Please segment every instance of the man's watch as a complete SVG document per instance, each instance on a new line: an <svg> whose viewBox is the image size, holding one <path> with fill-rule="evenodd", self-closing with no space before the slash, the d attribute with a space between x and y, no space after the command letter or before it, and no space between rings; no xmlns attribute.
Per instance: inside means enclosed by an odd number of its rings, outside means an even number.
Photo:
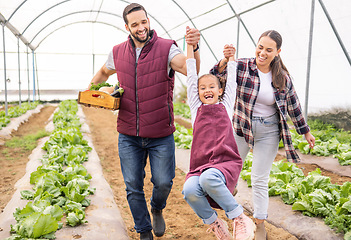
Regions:
<svg viewBox="0 0 351 240"><path fill-rule="evenodd" d="M194 53L199 50L199 44L197 44L197 46L193 51Z"/></svg>

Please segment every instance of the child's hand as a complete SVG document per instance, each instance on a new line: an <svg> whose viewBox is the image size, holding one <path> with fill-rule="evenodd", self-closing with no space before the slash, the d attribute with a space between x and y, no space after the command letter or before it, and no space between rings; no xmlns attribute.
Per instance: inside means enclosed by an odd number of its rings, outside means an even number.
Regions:
<svg viewBox="0 0 351 240"><path fill-rule="evenodd" d="M194 28L190 28L188 25L186 28L186 32L185 39L187 44L191 45L195 48L196 48L198 43L199 43L200 38L200 34L199 30Z"/></svg>
<svg viewBox="0 0 351 240"><path fill-rule="evenodd" d="M230 44L226 44L224 47L223 53L225 58L228 60L230 60L234 61L235 57L234 59L234 56L236 52L236 51L235 47L232 44L228 45Z"/></svg>

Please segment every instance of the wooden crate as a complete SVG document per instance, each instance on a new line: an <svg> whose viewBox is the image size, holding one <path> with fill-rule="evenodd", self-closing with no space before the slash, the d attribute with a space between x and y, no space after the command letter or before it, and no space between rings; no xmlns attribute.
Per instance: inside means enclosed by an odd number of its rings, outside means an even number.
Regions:
<svg viewBox="0 0 351 240"><path fill-rule="evenodd" d="M78 99L78 103L89 107L91 106L94 107L98 107L108 109L115 110L119 109L120 102L120 98L117 98L113 97L106 93L101 91L90 90L88 91L80 91L79 94Z"/></svg>

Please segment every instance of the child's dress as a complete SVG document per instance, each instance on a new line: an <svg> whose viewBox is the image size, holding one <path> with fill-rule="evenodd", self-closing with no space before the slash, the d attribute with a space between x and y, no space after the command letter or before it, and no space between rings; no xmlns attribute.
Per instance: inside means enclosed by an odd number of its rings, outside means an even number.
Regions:
<svg viewBox="0 0 351 240"><path fill-rule="evenodd" d="M195 59L187 59L188 77L188 102L191 110L193 127L193 140L191 149L190 166L186 179L192 176L200 176L206 169L213 168L220 170L225 177L226 181L226 185L231 192L233 192L238 180L239 175L242 168L242 160L239 154L235 140L231 119L235 100L236 78L236 64L232 61L228 63L228 77L223 101L217 104L210 105L202 104L198 95L198 80L196 72ZM213 200L208 197L209 202L212 207L220 208Z"/></svg>

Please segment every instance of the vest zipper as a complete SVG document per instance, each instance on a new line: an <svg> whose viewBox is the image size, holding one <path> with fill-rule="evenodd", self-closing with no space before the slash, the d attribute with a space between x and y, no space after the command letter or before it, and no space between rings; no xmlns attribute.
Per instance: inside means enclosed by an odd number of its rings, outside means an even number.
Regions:
<svg viewBox="0 0 351 240"><path fill-rule="evenodd" d="M137 80L137 61L135 64L135 89L136 105L136 136L139 136L139 113L138 100L138 96L137 89L138 91Z"/></svg>

